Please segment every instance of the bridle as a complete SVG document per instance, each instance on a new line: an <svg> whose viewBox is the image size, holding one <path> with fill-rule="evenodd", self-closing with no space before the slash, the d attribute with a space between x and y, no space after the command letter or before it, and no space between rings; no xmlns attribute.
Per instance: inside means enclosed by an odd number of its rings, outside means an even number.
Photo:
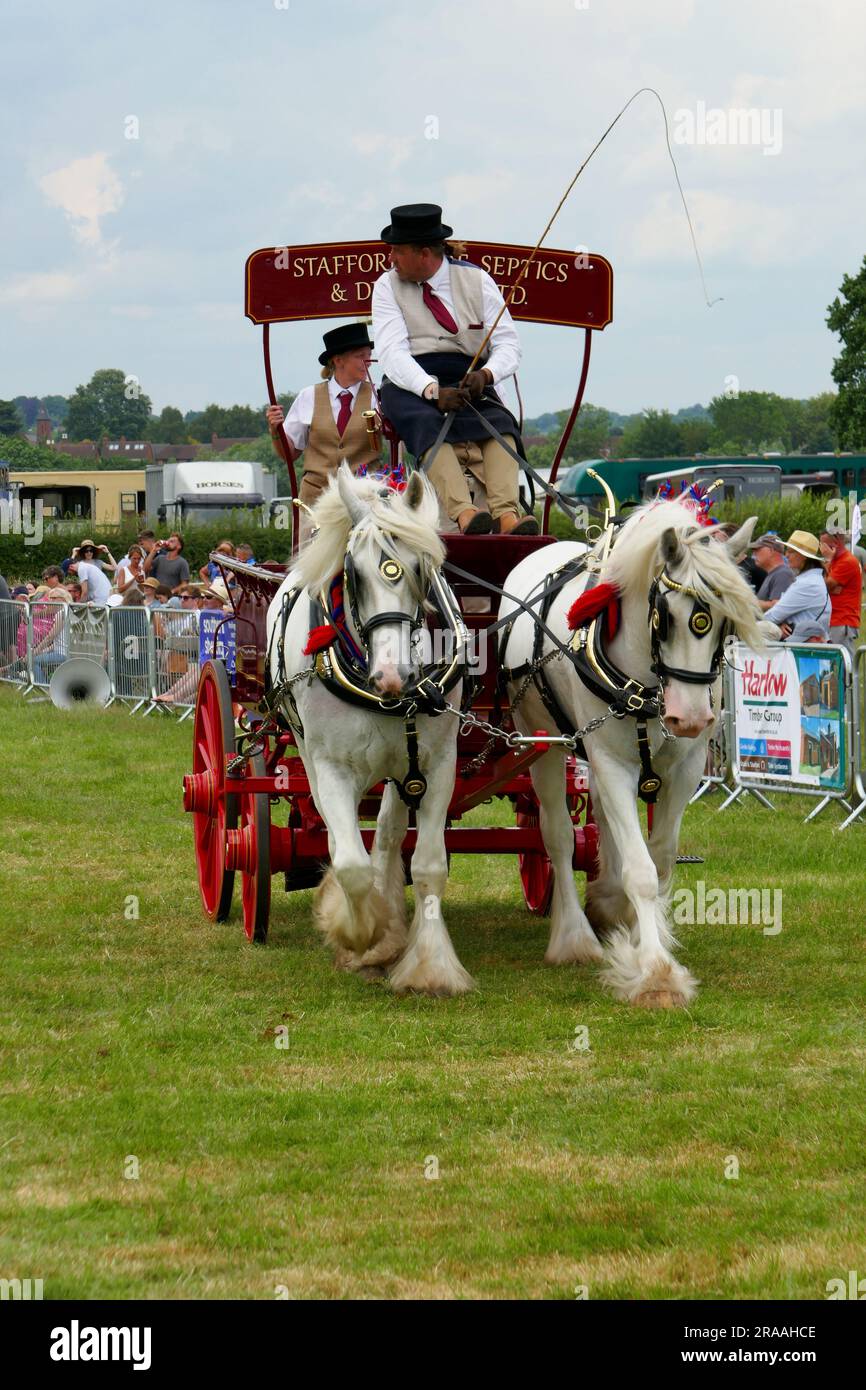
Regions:
<svg viewBox="0 0 866 1390"><path fill-rule="evenodd" d="M412 614L397 610L377 613L365 621L361 620L358 598L358 576L354 559L354 549L359 533L353 529L346 550L343 572L344 593L356 632L366 653L370 633L380 626L393 625L408 625L411 636L424 625L422 594ZM395 588L405 575L404 566L396 557L381 549L378 567L379 576L390 586Z"/></svg>
<svg viewBox="0 0 866 1390"><path fill-rule="evenodd" d="M700 640L706 637L713 631L714 621L711 610L695 588L671 578L664 567L654 579L650 589L648 617L652 659L651 669L663 683L666 679L675 679L686 683L712 685L718 678L724 656L724 644L732 625L726 620L719 625L719 635L711 662L710 671L694 672L670 666L663 660L661 647L670 637L674 624L674 618L668 602L667 590L692 597L694 601L688 620L689 631ZM712 592L721 598L717 590L708 585Z"/></svg>

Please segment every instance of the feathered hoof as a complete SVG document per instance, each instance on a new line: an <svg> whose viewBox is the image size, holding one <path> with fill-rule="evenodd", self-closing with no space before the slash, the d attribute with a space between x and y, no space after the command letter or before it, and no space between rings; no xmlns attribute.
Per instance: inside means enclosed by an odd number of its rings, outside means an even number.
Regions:
<svg viewBox="0 0 866 1390"><path fill-rule="evenodd" d="M686 1008L696 996L698 983L687 969L671 958L659 958L647 969L641 969L638 953L625 928L621 928L610 938L606 953L607 964L601 974L602 983L618 998L637 1007L652 1009Z"/></svg>
<svg viewBox="0 0 866 1390"><path fill-rule="evenodd" d="M412 947L390 973L390 984L395 993L402 994L414 993L443 998L457 996L475 989L475 982L456 957L449 961L427 957Z"/></svg>
<svg viewBox="0 0 866 1390"><path fill-rule="evenodd" d="M645 991L636 997L632 1002L637 1007L648 1009L671 1009L685 1007L689 1001L685 995L668 990L654 990L652 991Z"/></svg>
<svg viewBox="0 0 866 1390"><path fill-rule="evenodd" d="M598 963L604 959L604 952L596 937L587 934L576 936L565 936L560 940L553 941L549 944L544 957L545 964L552 965L583 964Z"/></svg>
<svg viewBox="0 0 866 1390"><path fill-rule="evenodd" d="M361 956L383 940L388 919L387 907L375 889L370 892L362 912L353 914L344 891L332 870L328 870L317 890L314 900L314 918L317 927L328 944L334 949Z"/></svg>

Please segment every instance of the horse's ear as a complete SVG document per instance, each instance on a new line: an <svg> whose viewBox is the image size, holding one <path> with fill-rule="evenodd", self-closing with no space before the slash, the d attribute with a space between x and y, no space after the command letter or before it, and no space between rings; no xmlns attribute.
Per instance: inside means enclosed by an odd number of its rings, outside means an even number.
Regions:
<svg viewBox="0 0 866 1390"><path fill-rule="evenodd" d="M751 539L758 517L752 516L726 541L726 548L731 558L737 561L745 554Z"/></svg>
<svg viewBox="0 0 866 1390"><path fill-rule="evenodd" d="M422 472L415 470L411 475L405 491L405 497L406 505L411 509L417 509L419 506L424 496L424 482Z"/></svg>
<svg viewBox="0 0 866 1390"><path fill-rule="evenodd" d="M353 526L357 526L366 515L367 509L357 496L353 487L354 478L348 463L344 458L337 472L338 491Z"/></svg>
<svg viewBox="0 0 866 1390"><path fill-rule="evenodd" d="M661 550L662 558L666 565L673 565L683 557L684 550L676 530L669 526L662 534L661 543Z"/></svg>

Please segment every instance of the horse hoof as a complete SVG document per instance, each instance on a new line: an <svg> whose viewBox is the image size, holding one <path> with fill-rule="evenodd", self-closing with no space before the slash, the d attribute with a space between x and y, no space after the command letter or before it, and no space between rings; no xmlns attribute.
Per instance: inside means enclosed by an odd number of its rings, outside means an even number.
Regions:
<svg viewBox="0 0 866 1390"><path fill-rule="evenodd" d="M679 993L669 990L659 989L646 991L636 997L634 1003L636 1007L651 1009L669 1009L685 1007L687 1003L685 996Z"/></svg>

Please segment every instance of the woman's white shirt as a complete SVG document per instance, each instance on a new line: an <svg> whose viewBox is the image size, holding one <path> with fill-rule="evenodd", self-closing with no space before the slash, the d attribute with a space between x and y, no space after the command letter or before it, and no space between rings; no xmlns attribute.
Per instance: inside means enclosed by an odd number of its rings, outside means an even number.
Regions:
<svg viewBox="0 0 866 1390"><path fill-rule="evenodd" d="M313 417L315 400L315 386L307 386L301 390L293 402L282 426L288 439L299 453L306 448ZM333 376L327 382L331 407L335 424L338 422L340 407L340 394L347 390L351 392L353 410L361 382L346 387L339 385Z"/></svg>

